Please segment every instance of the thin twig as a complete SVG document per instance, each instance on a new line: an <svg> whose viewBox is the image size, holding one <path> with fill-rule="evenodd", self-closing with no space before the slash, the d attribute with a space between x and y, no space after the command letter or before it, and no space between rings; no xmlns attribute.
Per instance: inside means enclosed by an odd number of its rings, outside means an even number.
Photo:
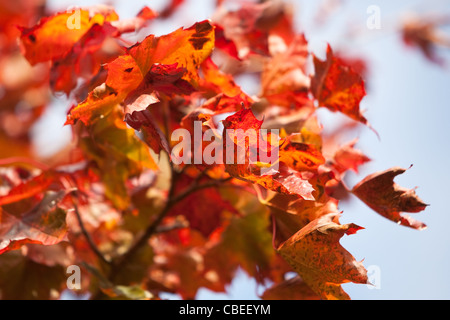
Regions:
<svg viewBox="0 0 450 320"><path fill-rule="evenodd" d="M111 264L111 262L105 258L96 245L90 235L87 231L85 227L78 209L77 205L75 203L73 204L74 208L75 214L82 232L94 254L102 261L107 264Z"/></svg>
<svg viewBox="0 0 450 320"><path fill-rule="evenodd" d="M144 233L134 245L123 255L113 264L110 275L110 279L113 280L116 275L121 268L125 265L127 261L131 259L140 248L147 243L147 242L157 231L160 224L175 204L182 200L193 193L203 189L208 188L219 185L232 179L230 178L219 180L212 181L201 184L194 183L188 188L174 197L174 191L177 174L174 174L172 183L171 187L169 191L169 195L168 200L165 207L158 215L151 225L146 229Z"/></svg>

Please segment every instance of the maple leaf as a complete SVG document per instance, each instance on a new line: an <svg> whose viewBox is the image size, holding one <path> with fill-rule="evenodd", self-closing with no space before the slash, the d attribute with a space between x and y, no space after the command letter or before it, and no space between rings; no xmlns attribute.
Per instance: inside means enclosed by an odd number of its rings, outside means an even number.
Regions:
<svg viewBox="0 0 450 320"><path fill-rule="evenodd" d="M137 111L130 112L125 114L125 119L126 123L136 130L140 131L142 134L142 139L155 153L159 154L161 150L165 150L170 155L169 145L166 137L157 124L150 113L147 109L139 110L141 108L137 108ZM145 104L146 104L152 101L153 97L151 95L149 98L145 98L146 100ZM146 95L141 95L142 97Z"/></svg>
<svg viewBox="0 0 450 320"><path fill-rule="evenodd" d="M339 240L345 234L350 235L362 228L354 224L348 224L342 225L338 223L339 214L332 213L323 216L311 222L282 244L277 250L302 278L309 287L323 299L349 299L349 297L341 287L341 283L351 282L364 284L368 283L367 272L362 263L356 261L352 255L340 245Z"/></svg>
<svg viewBox="0 0 450 320"><path fill-rule="evenodd" d="M234 96L228 96L222 93L220 93L205 102L202 106L202 108L213 110L215 115L233 112L239 111L245 108L249 108L252 103L253 105L253 100L249 96L242 92L241 94Z"/></svg>
<svg viewBox="0 0 450 320"><path fill-rule="evenodd" d="M261 30L256 24L258 19L263 13L265 8L271 5L268 3L260 4L246 3L242 5L242 7L235 11L220 12L220 10L214 20L215 24L219 25L223 30L223 35L219 44L224 44L227 52L234 53L229 41L232 40L236 48L239 58L246 58L251 54L269 55L268 46L268 37L267 33Z"/></svg>
<svg viewBox="0 0 450 320"><path fill-rule="evenodd" d="M292 105L299 107L312 104L307 96L310 83L310 79L306 75L306 70L305 70L307 58L309 54L306 40L303 34L293 39L289 46L283 51L278 53L270 60L266 63L261 77L262 95L271 102L278 105L288 107Z"/></svg>
<svg viewBox="0 0 450 320"><path fill-rule="evenodd" d="M356 172L371 159L355 147L356 139L340 147L337 143L360 123L370 126L359 108L365 93L366 66L362 59L348 58L346 52L333 53L329 45L324 61L313 56L314 75L307 77L309 53L307 37L296 32L292 7L280 1L249 2L229 7L219 0L212 21L202 21L162 36L148 35L135 44L121 35L140 30L152 21L170 16L186 1L170 0L159 14L146 6L133 18L120 20L112 7L102 5L42 17L41 1L0 3L0 30L2 41L0 53L0 110L0 157L0 245L0 297L8 299L55 299L66 287L67 276L62 267L75 264L84 266L80 293L91 293L91 299L159 299L159 295L168 292L193 300L201 287L224 293L240 268L259 284L273 284L261 295L262 299L349 299L340 284L348 282L367 283L367 271L339 242L344 234L351 235L361 228L354 224L339 224L339 199L352 193L382 216L413 228L422 229L426 225L400 213L422 211L426 206L413 191L397 186L392 180L405 169L394 168L368 176L349 191L342 180L350 169ZM76 99L76 103L68 112L66 124L71 124L74 141L50 158L37 160L30 145L33 125L48 108L50 89ZM435 46L449 44L438 32L441 20L403 26L404 42L419 47L428 58L435 59ZM183 150L195 164L176 163L171 152L172 141L167 138L174 129L187 129L190 133L191 150ZM319 107L342 113L351 119L330 131L323 130L315 110ZM253 97L245 92L248 78L260 85L260 92ZM212 155L199 161L196 151ZM76 189L71 200L64 196ZM238 151L228 157L229 148ZM28 158L8 158L17 154ZM289 278L293 270L300 276ZM16 29L16 25L34 27ZM245 135L235 135L237 129Z"/></svg>
<svg viewBox="0 0 450 320"><path fill-rule="evenodd" d="M230 74L223 73L210 57L201 64L201 68L203 77L200 82L200 87L204 90L210 91L212 96L222 94L226 96L233 97L243 94L241 89L235 82L233 78ZM209 95L209 91L207 94Z"/></svg>
<svg viewBox="0 0 450 320"><path fill-rule="evenodd" d="M335 166L338 172L341 173L345 172L348 170L352 170L356 173L358 173L358 167L372 160L366 156L363 152L354 148L354 147L358 140L354 140L343 146L336 151L334 155Z"/></svg>
<svg viewBox="0 0 450 320"><path fill-rule="evenodd" d="M324 215L331 213L339 213L338 206L338 200L330 196L327 191L327 185L334 180L331 174L325 173L308 180L313 189L311 196L315 201L310 201L296 194L291 195L287 194L266 192L258 192L259 200L268 207L274 219L274 243L282 243L295 234L299 230L306 226L310 222L319 218Z"/></svg>
<svg viewBox="0 0 450 320"><path fill-rule="evenodd" d="M407 215L401 215L400 212L409 212L416 213L425 209L427 205L418 197L413 189L407 189L399 186L393 181L396 176L404 173L407 170L399 167L393 167L393 168L380 172L375 173L368 176L361 181L352 189L352 193L354 194L371 208L378 213L386 218L405 226L421 230L426 228L425 224L412 218Z"/></svg>
<svg viewBox="0 0 450 320"><path fill-rule="evenodd" d="M263 143L258 143L261 126L263 121L258 120L250 109L243 109L228 117L223 121L224 129L223 140L225 148L235 147L244 148L244 159L239 159L240 155L239 151L233 153L234 159L228 159L228 153L224 152L225 166L226 170L231 176L255 183L256 183L274 191L289 194L299 194L308 200L313 200L311 193L314 190L307 180L303 176L301 172L293 171L304 169L305 163L312 169L317 167L311 159L318 157L320 162L323 159L318 152L311 153L312 148L302 144L293 144L288 141L279 151L279 158L276 162L280 161L279 171L272 174L262 174L261 167L258 163L254 164L250 163L250 154L254 154L258 155L261 151L269 151L279 147L280 142L276 141L276 145L272 145L272 138L267 138L266 145ZM254 133L254 137L249 138L244 135L240 136L228 137L228 129L238 130L240 129ZM234 146L228 143L229 138L234 143Z"/></svg>
<svg viewBox="0 0 450 320"><path fill-rule="evenodd" d="M435 53L439 46L448 47L450 46L450 37L449 37L442 33L439 27L447 24L450 19L449 16L424 17L422 18L410 15L404 22L401 28L403 42L409 46L418 48L425 57L430 61L439 65L444 65L444 59Z"/></svg>
<svg viewBox="0 0 450 320"><path fill-rule="evenodd" d="M249 197L242 197L244 192L228 189L221 193L227 199L237 208L237 203L244 204L240 210L242 215L232 215L224 225L224 229L217 237L205 254L205 274L209 272L215 272L219 278L219 284L223 287L231 282L234 274L239 266L248 274L261 282L262 280L257 276L265 271L267 272L271 268L275 253L272 247L269 226L268 212L256 199Z"/></svg>
<svg viewBox="0 0 450 320"><path fill-rule="evenodd" d="M351 118L364 124L367 124L367 120L361 113L359 109L361 101L366 94L364 82L360 75L355 72L348 66L343 63L339 58L335 57L329 44L327 50L327 55L326 60L322 61L315 56L313 57L315 70L315 74L311 79L311 92L318 101L319 106L324 106L334 112L339 111Z"/></svg>
<svg viewBox="0 0 450 320"><path fill-rule="evenodd" d="M232 57L238 60L242 60L239 57L237 48L235 44L232 40L226 38L225 35L224 28L223 28L219 25L214 25L215 31L215 46L216 48L225 52Z"/></svg>
<svg viewBox="0 0 450 320"><path fill-rule="evenodd" d="M7 194L0 197L0 206L8 204L28 198L44 191L53 183L56 181L57 176L58 175L51 171L46 171L12 188Z"/></svg>
<svg viewBox="0 0 450 320"><path fill-rule="evenodd" d="M297 171L316 170L320 167L319 166L325 163L325 159L320 151L318 150L312 145L299 142L293 141L293 137L288 137L283 141L280 147L279 153L280 157L280 161L284 163L291 168Z"/></svg>
<svg viewBox="0 0 450 320"><path fill-rule="evenodd" d="M21 28L21 42L24 55L32 65L41 62L57 59L64 57L92 26L96 24L101 26L106 22L117 20L118 18L116 12L110 12L105 15L100 13L95 13L91 18L91 12L88 10L78 9L79 19L79 24L74 28L69 29L68 22L72 18L73 12L61 12L49 17L42 18L38 24L31 28Z"/></svg>
<svg viewBox="0 0 450 320"><path fill-rule="evenodd" d="M191 87L182 80L185 80L196 87L198 77L197 70L203 60L211 54L214 43L214 35L212 26L206 21L194 24L191 28L179 29L168 35L157 37L150 35L141 42L127 49L127 54L121 56L107 65L108 75L104 86L91 92L85 101L71 109L66 124L72 124L79 119L87 125L98 116L125 100L132 92L143 85L143 93L148 94L145 90L147 80L152 82L152 86L158 88L157 80L162 80L160 89L166 90L174 87L172 86L167 87L170 81L177 82L183 86L182 92L191 92ZM181 70L186 72L179 78ZM157 72L163 72L161 76L157 76ZM131 102L136 100L130 97ZM136 92L131 96L137 96Z"/></svg>
<svg viewBox="0 0 450 320"><path fill-rule="evenodd" d="M223 199L219 192L216 188L206 188L189 196L181 201L171 209L170 215L176 215L180 214L185 216L191 228L198 230L206 237L207 237L217 228L221 227L222 216L222 212L237 213L236 209L227 201ZM177 181L175 192L178 193L191 184L195 179L189 177L185 175ZM202 179L201 181L206 181L209 179Z"/></svg>
<svg viewBox="0 0 450 320"><path fill-rule="evenodd" d="M105 185L105 195L119 208L125 208L129 203L129 193L127 189L126 183L129 178L141 174L145 169L156 170L157 166L152 157L148 149L136 136L134 130L127 127L123 120L123 114L119 110L115 110L107 117L101 118L89 127L90 135L92 136L81 139L80 146L85 153L87 159L94 161Z"/></svg>
<svg viewBox="0 0 450 320"><path fill-rule="evenodd" d="M312 291L305 283L301 278L297 276L290 279L274 285L271 287L265 290L261 297L264 300L319 300L319 296Z"/></svg>
<svg viewBox="0 0 450 320"><path fill-rule="evenodd" d="M107 38L112 36L117 32L116 28L109 24L100 25L95 23L73 46L71 50L63 57L59 59L54 59L51 70L50 77L50 85L54 91L61 91L69 95L72 90L76 87L79 76L89 74L96 74L100 69L101 64L110 61L107 59L102 59L103 57L93 54L100 50L104 42Z"/></svg>
<svg viewBox="0 0 450 320"><path fill-rule="evenodd" d="M150 69L139 86L128 94L124 102L126 113L131 113L134 111L142 111L150 105L159 101L156 93L162 93L170 96L175 94L188 95L195 91L195 90L190 83L182 78L186 72L186 69L177 67L177 63L171 65L153 64Z"/></svg>
<svg viewBox="0 0 450 320"><path fill-rule="evenodd" d="M2 222L0 228L0 254L13 250L19 249L23 244L34 243L46 245L54 245L64 240L67 232L66 223L65 219L66 215L65 211L56 206L67 193L63 190L56 192L48 192L40 202L35 207L19 216L15 214L9 214L4 206L0 211L0 217Z"/></svg>

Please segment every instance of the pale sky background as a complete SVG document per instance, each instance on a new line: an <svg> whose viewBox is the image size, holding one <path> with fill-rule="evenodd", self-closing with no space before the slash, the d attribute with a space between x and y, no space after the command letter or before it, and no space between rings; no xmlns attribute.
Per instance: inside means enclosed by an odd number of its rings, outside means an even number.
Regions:
<svg viewBox="0 0 450 320"><path fill-rule="evenodd" d="M380 140L368 128L360 128L358 147L374 160L360 169L360 175L350 174L349 185L353 185L370 173L387 169L394 166L413 167L395 180L401 186L409 188L419 187L416 191L425 202L431 204L425 211L411 216L428 224L428 230L418 231L400 226L378 215L355 198L349 203L341 203L340 208L343 212L341 223L355 223L366 228L355 235L342 237L341 244L358 260L364 259L365 267L374 266L379 270L379 289L368 289L366 285L344 284L344 288L353 299L450 299L450 234L446 228L450 223L450 214L446 198L450 179L449 169L445 166L449 164L450 76L450 68L443 68L429 62L417 51L405 47L396 28L405 12L415 12L420 14L450 12L450 1L441 0L429 1L348 0L330 16L323 28L313 24L320 1L293 0L296 9L298 31L305 33L313 53L324 58L327 42L336 50L340 49L364 58L369 62L368 95L362 102L362 109L367 110L365 116L380 135ZM146 31L160 35L208 18L212 14L214 0L187 0L185 5L167 22L154 24ZM61 98L36 128L36 142L39 149L50 144L54 150L70 138L68 128L62 128L58 125L64 122L66 109L59 107L66 102ZM200 290L197 299L258 299L256 292L262 292L262 288L256 288L254 282L241 273L229 288L228 294L216 294L204 289ZM145 4L154 9L162 8L166 1L146 1L142 0L124 1L111 1L121 18L133 17ZM366 27L367 9L371 5L378 5L381 11L381 30L370 30ZM92 1L50 0L52 7L58 10L65 10L71 5L83 6L103 2ZM360 40L350 42L346 34L349 25L361 32ZM326 124L339 116L321 109L320 118ZM450 63L450 48L437 52ZM48 122L57 123L49 130Z"/></svg>

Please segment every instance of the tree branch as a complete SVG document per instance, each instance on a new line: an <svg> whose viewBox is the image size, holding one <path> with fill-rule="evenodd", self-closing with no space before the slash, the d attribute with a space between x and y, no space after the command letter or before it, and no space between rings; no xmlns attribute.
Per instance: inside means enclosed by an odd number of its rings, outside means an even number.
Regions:
<svg viewBox="0 0 450 320"><path fill-rule="evenodd" d="M200 179L196 179L193 184L182 192L175 196L174 195L174 190L177 178L179 176L171 165L172 175L172 181L168 196L168 200L165 206L161 211L153 222L145 231L143 235L131 246L129 250L115 261L112 266L109 279L113 281L118 273L126 263L129 260L138 252L141 247L145 245L152 236L159 231L159 226L174 205L193 193L206 188L217 186L232 179L231 177L226 179L211 181L202 184L198 184Z"/></svg>
<svg viewBox="0 0 450 320"><path fill-rule="evenodd" d="M107 260L97 247L90 235L87 231L85 227L78 209L77 205L75 203L73 204L74 208L75 214L82 232L94 254L102 261L107 264L111 264L111 261Z"/></svg>

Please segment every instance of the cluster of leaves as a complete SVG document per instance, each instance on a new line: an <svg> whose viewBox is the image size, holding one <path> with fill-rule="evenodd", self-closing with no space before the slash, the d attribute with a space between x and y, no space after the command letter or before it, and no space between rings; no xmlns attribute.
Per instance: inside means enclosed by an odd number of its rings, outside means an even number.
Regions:
<svg viewBox="0 0 450 320"><path fill-rule="evenodd" d="M338 194L353 194L382 216L408 227L422 229L426 226L401 212L420 212L426 206L415 193L394 183L394 178L406 170L394 168L368 176L350 190L342 181L348 171L355 171L370 159L355 147L356 140L340 146L333 137L323 135L316 113L322 107L347 116L350 122L370 126L360 109L360 103L366 94L363 78L349 62L335 54L329 45L324 60L312 54L313 72L309 71L311 54L305 35L295 32L291 7L281 2L243 3L239 10L230 11L220 4L213 18L159 37L150 35L132 46L124 45L123 34L137 31L154 20L168 17L183 1L173 1L159 14L146 7L131 20L121 20L111 7L94 7L59 13L38 19L43 12L42 1L1 2L2 10L12 10L2 28L6 43L2 48L0 63L28 73L26 79L6 92L0 103L1 111L9 119L1 122L0 139L9 139L11 147L1 161L0 228L0 297L5 298L57 298L66 287L65 267L78 264L83 270L80 293L90 293L92 298L159 298L161 293L176 293L185 298L194 298L200 287L223 293L239 267L261 284L272 284L261 297L265 299L349 299L341 287L344 282L368 283L367 270L338 242L344 234L353 234L362 227L352 224L339 224ZM174 129L181 128L193 131L194 121L201 121L203 129L213 129L219 142L226 129L280 128L279 171L271 175L260 175L261 164L248 163L248 150L244 164L199 163L174 165L169 156L175 143L169 138ZM75 144L44 163L32 158L26 133L49 101L48 91L65 94L76 102L68 111L66 124L71 126ZM260 83L260 93L250 97L234 80L242 75L253 77ZM79 26L69 29L67 21L78 13ZM11 24L22 25L19 36L8 29ZM13 40L20 37L20 53ZM16 112L20 101L25 115ZM202 141L203 151L213 142ZM285 279L293 271L299 277Z"/></svg>

